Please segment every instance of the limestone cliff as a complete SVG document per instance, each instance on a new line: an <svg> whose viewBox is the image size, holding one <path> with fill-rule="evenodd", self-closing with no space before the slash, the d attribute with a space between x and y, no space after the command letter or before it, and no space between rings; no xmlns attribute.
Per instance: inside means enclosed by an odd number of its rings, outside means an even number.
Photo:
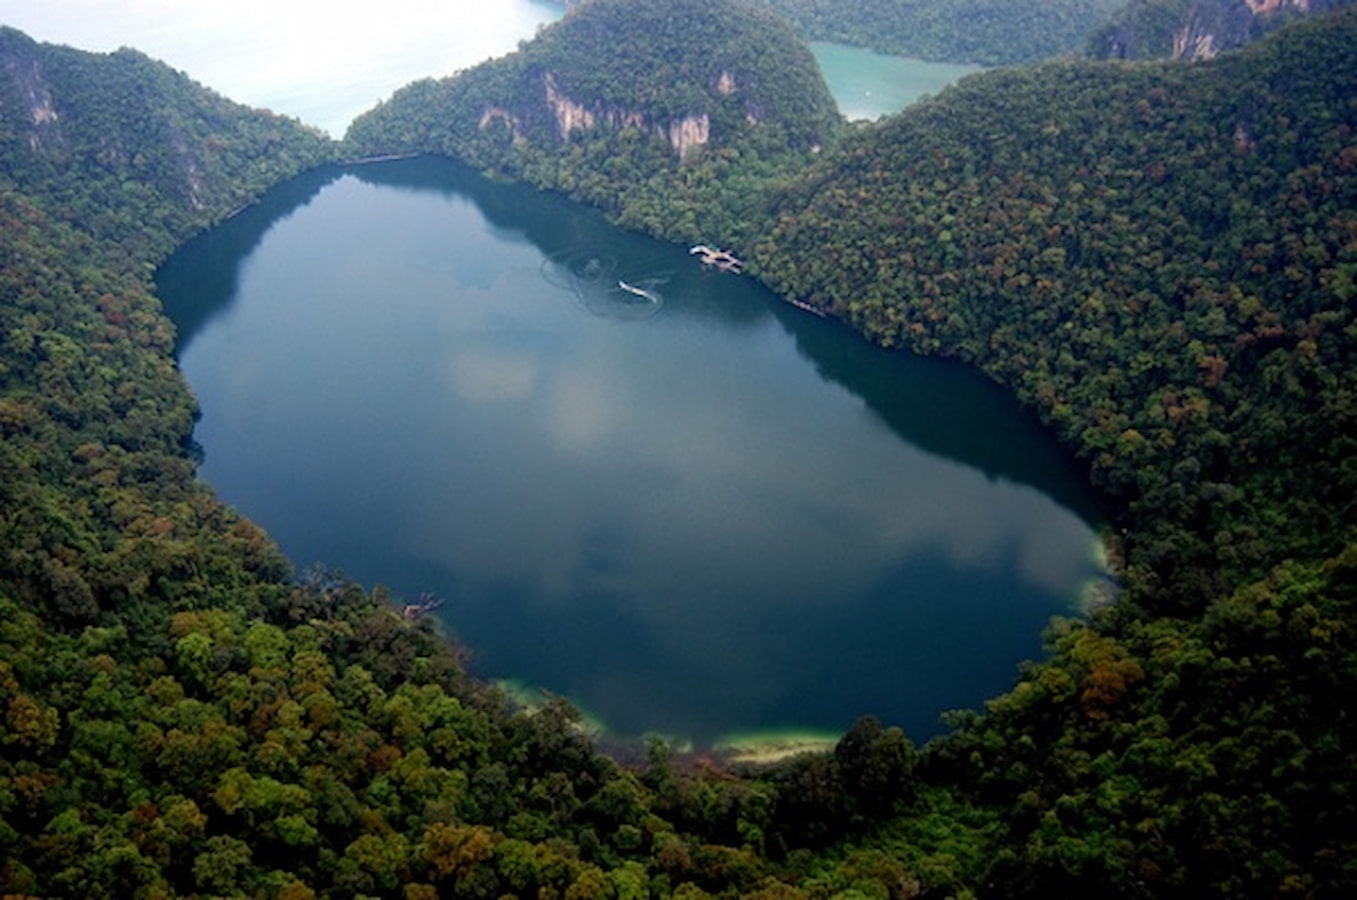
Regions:
<svg viewBox="0 0 1357 900"><path fill-rule="evenodd" d="M688 159L697 148L730 146L752 130L769 129L778 133L778 140L802 152L822 143L839 124L837 112L811 53L767 7L752 0L585 0L515 53L444 81L413 86L356 123L351 136L376 152L378 123L396 117L408 120L440 118L443 131L468 147L492 137L508 138L506 146L548 148L564 143L630 131L663 142L676 159ZM413 105L438 105L413 115Z"/></svg>
<svg viewBox="0 0 1357 900"><path fill-rule="evenodd" d="M524 180L602 207L626 225L683 240L709 240L724 180L740 178L747 189L779 172L798 169L844 126L812 53L761 0L583 0L514 53L445 79L415 82L355 121L346 138L354 156L410 152L448 154L499 176ZM741 223L737 220L722 228L724 242Z"/></svg>
<svg viewBox="0 0 1357 900"><path fill-rule="evenodd" d="M1135 59L1164 57L1187 60L1209 59L1223 51L1241 47L1279 26L1300 17L1326 12L1349 4L1352 0L1136 0L1127 6L1113 22L1097 34L1090 45L1090 54L1100 58Z"/></svg>

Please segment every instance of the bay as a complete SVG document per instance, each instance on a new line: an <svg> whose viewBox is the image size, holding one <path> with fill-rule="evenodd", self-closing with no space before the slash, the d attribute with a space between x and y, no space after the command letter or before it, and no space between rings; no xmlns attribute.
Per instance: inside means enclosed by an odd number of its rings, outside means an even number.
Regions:
<svg viewBox="0 0 1357 900"><path fill-rule="evenodd" d="M983 70L981 66L931 62L905 57L886 55L847 45L814 41L810 46L828 86L842 114L850 120L873 120L882 116L897 113L926 96L935 94L964 76Z"/></svg>
<svg viewBox="0 0 1357 900"><path fill-rule="evenodd" d="M1020 661L1040 653L1039 634L1050 615L1076 613L1085 588L1098 579L1095 503L1079 472L1006 394L964 366L874 349L844 328L789 307L748 279L703 270L684 249L618 230L592 212L521 186L493 184L447 160L422 159L309 174L184 248L161 269L158 289L180 331L179 360L204 410L195 436L206 452L201 473L225 499L265 527L300 567L321 560L368 584L385 583L403 597L442 596L441 622L471 648L473 672L565 695L613 733L663 732L705 746L745 731L839 733L859 715L872 712L922 738L937 731L942 710L974 706L1008 686Z"/></svg>

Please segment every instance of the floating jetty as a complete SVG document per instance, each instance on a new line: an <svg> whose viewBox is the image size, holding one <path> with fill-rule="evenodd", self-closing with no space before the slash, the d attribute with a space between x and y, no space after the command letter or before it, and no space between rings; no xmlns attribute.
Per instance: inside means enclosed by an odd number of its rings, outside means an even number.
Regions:
<svg viewBox="0 0 1357 900"><path fill-rule="evenodd" d="M805 311L822 318L826 318L827 314L823 309L806 302L792 298L784 298L788 304L798 309Z"/></svg>
<svg viewBox="0 0 1357 900"><path fill-rule="evenodd" d="M726 272L741 273L744 263L729 252L703 244L692 246L689 251L691 255L698 255L703 265L711 266Z"/></svg>

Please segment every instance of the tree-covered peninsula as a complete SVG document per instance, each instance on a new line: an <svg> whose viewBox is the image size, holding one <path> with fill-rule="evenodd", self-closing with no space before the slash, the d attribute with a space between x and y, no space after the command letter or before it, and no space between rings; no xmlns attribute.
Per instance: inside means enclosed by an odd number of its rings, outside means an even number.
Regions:
<svg viewBox="0 0 1357 900"><path fill-rule="evenodd" d="M691 15L645 20L649 45L673 43L662 61L616 48L631 16L688 10L687 3L593 1L505 61L409 89L356 125L350 143L365 151L457 154L490 171L571 191L636 226L677 237L730 234L758 277L889 346L962 357L1013 389L1092 467L1117 524L1109 539L1125 593L1114 605L1051 628L1049 659L1026 666L1014 688L921 749L872 718L857 723L832 751L753 771L675 758L659 743L633 763L601 755L560 701L526 712L463 673L457 649L385 596L319 570L296 575L258 526L238 518L193 478L192 400L172 361L173 332L151 291L150 274L175 245L291 175L335 160L341 148L293 121L238 107L130 50L102 56L38 44L0 29L0 892L23 896L550 897L1343 896L1357 888L1357 742L1350 711L1357 671L1353 424L1357 191L1356 14L1300 22L1245 51L1200 64L1063 63L980 75L887 122L840 134L817 89L796 100L757 93L763 64L793 59L791 45L745 62ZM668 126L706 114L708 142L676 145ZM735 2L699 5L737 24L769 22ZM563 135L545 76L575 112Z"/></svg>
<svg viewBox="0 0 1357 900"><path fill-rule="evenodd" d="M578 6L515 53L446 79L415 82L355 121L345 137L355 155L434 151L460 158L499 176L527 181L604 209L630 227L689 240L701 239L709 225L702 213L730 205L742 207L773 174L797 170L838 131L842 121L811 53L783 21L752 0L595 0Z"/></svg>

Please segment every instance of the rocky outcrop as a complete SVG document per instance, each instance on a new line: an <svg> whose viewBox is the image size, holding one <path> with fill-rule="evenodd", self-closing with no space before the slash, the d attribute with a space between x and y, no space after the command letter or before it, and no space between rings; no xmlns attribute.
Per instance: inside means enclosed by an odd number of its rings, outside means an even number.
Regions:
<svg viewBox="0 0 1357 900"><path fill-rule="evenodd" d="M705 113L700 115L691 115L670 123L667 136L670 144L682 158L689 150L706 144L710 136L710 119Z"/></svg>
<svg viewBox="0 0 1357 900"><path fill-rule="evenodd" d="M31 127L28 136L29 149L34 153L61 148L65 143L61 125L61 117L54 103L52 92L36 55L22 52L25 43L16 39L5 42L7 46L3 61L4 79L10 83L11 91L5 91L17 107L15 121L27 121ZM0 115L8 114L4 107L11 104L0 101Z"/></svg>
<svg viewBox="0 0 1357 900"><path fill-rule="evenodd" d="M1347 4L1352 0L1150 0L1126 8L1119 20L1106 28L1093 41L1092 54L1099 57L1129 59L1163 57L1185 60L1209 59L1222 52L1245 45L1275 27L1300 16L1325 12Z"/></svg>
<svg viewBox="0 0 1357 900"><path fill-rule="evenodd" d="M664 123L650 124L642 112L616 108L588 108L573 100L560 89L554 75L548 71L543 79L545 101L555 123L557 136L564 141L574 130L588 130L600 125L618 130L630 128L653 132L666 140L681 159L690 151L707 143L711 135L711 120L706 113L692 114ZM481 118L480 128L484 129L497 117L507 118L517 131L515 119L501 108L486 109ZM735 91L735 79L728 73L723 73L716 89L725 96Z"/></svg>
<svg viewBox="0 0 1357 900"><path fill-rule="evenodd" d="M573 130L592 128L595 124L595 116L590 111L563 94L557 87L555 76L549 72L544 77L546 102L556 121L558 136L565 140Z"/></svg>

